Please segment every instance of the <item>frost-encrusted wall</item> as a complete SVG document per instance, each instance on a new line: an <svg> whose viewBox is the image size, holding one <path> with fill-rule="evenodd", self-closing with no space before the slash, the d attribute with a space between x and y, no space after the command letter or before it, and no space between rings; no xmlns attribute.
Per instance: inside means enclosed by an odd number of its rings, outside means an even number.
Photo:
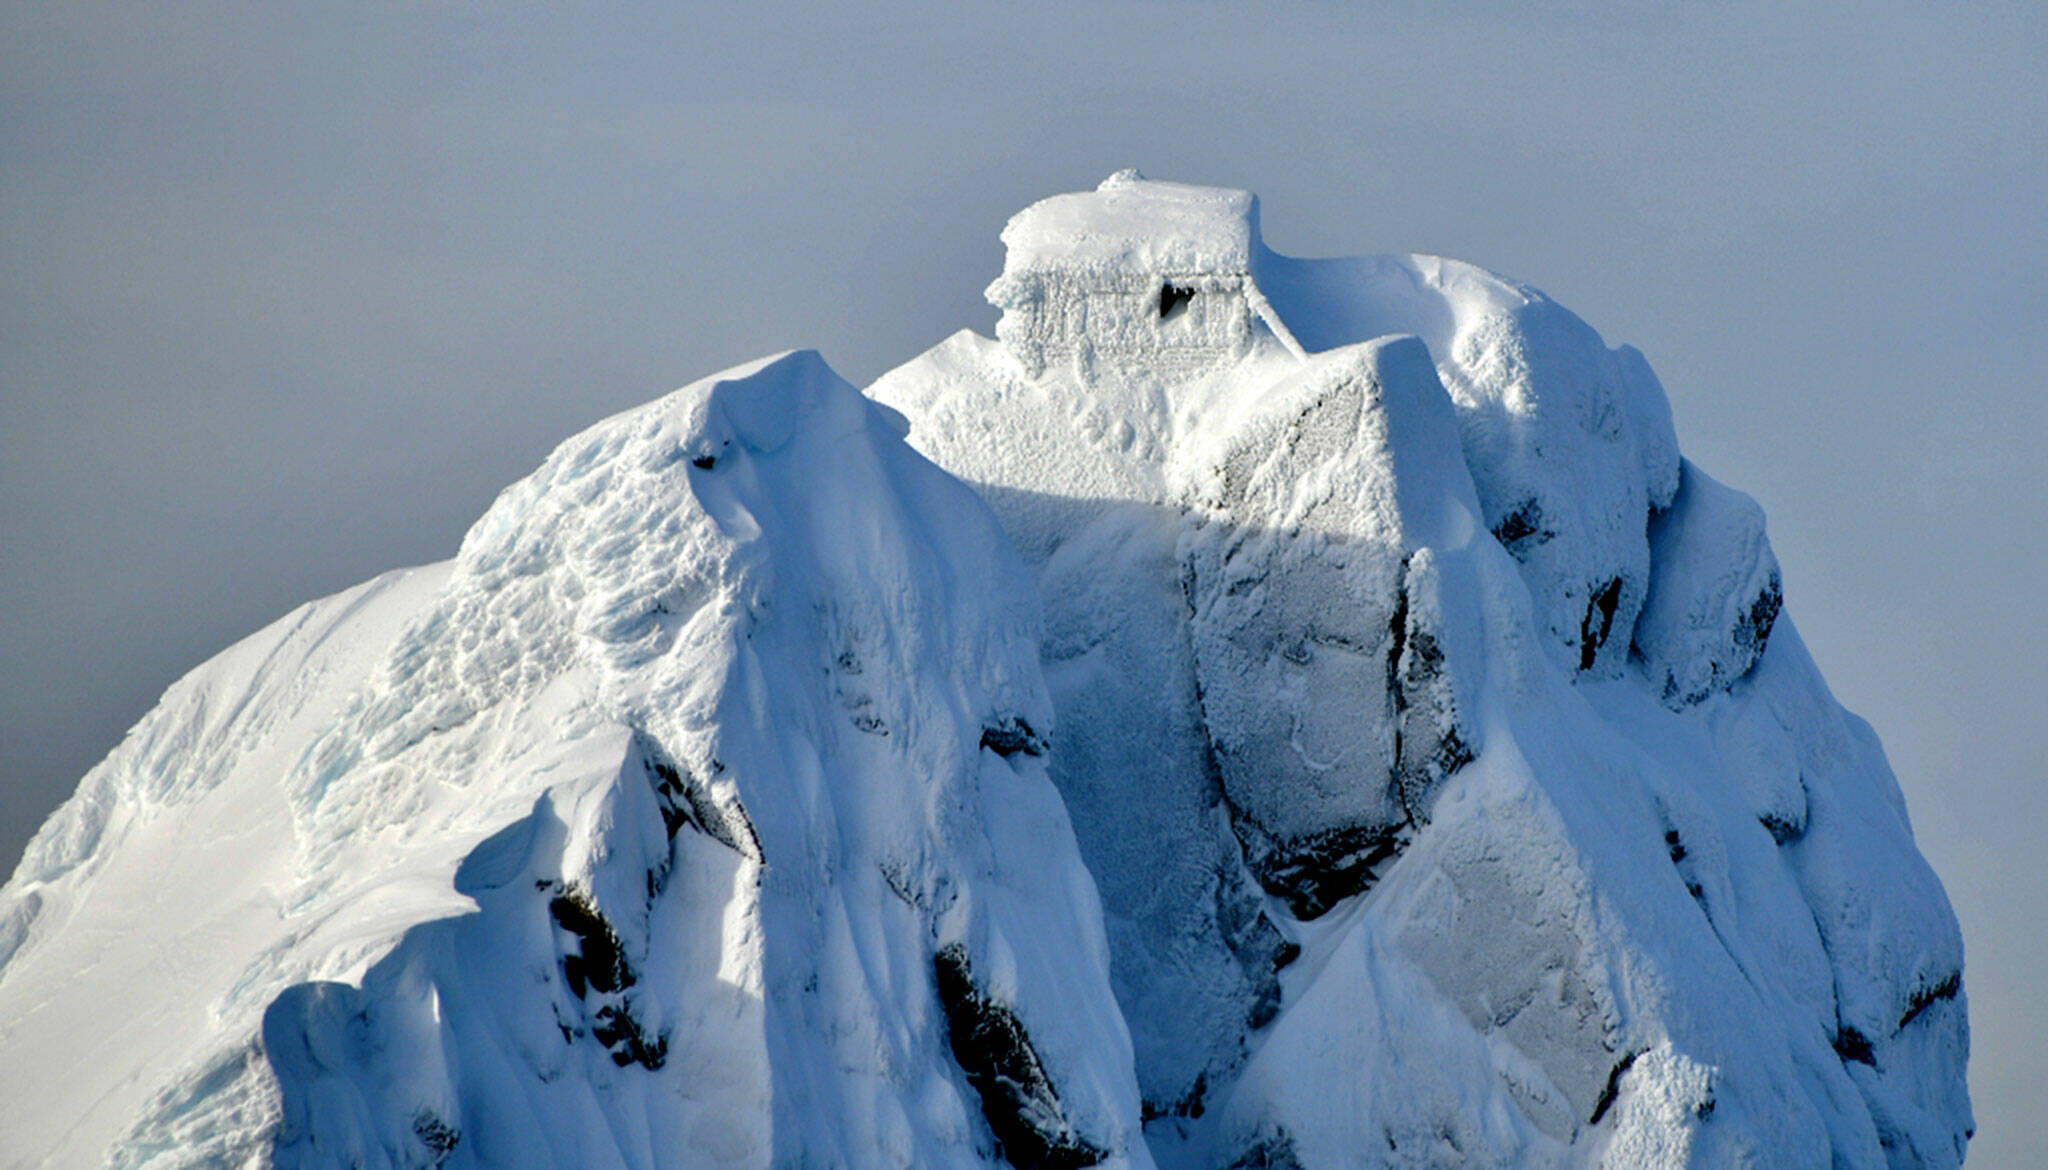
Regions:
<svg viewBox="0 0 2048 1170"><path fill-rule="evenodd" d="M1133 170L1112 175L1096 191L1046 199L1014 217L1002 235L1008 248L1004 273L986 290L989 301L1004 311L996 334L1034 375L1051 363L1103 359L1121 366L1180 374L1248 352L1258 328L1280 329L1253 281L1252 266L1259 249L1256 198L1248 193L1145 180Z"/></svg>

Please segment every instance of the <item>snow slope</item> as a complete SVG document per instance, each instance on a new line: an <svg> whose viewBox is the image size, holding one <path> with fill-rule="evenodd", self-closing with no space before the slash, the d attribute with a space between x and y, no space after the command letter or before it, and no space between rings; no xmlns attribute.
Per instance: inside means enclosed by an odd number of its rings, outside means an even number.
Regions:
<svg viewBox="0 0 2048 1170"><path fill-rule="evenodd" d="M596 425L499 498L448 564L393 574L297 611L182 679L42 830L0 902L0 1165L565 1166L1941 1166L1959 1162L1970 1130L1960 936L1872 732L1835 703L1797 638L1757 506L1680 458L1662 388L1647 365L1535 291L1456 262L1414 256L1299 262L1264 249L1254 196L1125 174L1023 211L1008 227L997 340L962 332L858 393L809 352L762 360Z"/></svg>
<svg viewBox="0 0 2048 1170"><path fill-rule="evenodd" d="M478 521L453 565L383 580L290 617L186 678L48 825L6 893L17 948L1 974L7 1164L197 1165L271 1159L283 1166L763 1166L790 1162L984 1166L998 1141L1049 1158L1147 1166L1125 1034L1109 991L1097 899L1041 760L1052 718L1035 663L1036 610L1013 554L973 494L907 449L885 414L805 352L719 375L573 438Z"/></svg>

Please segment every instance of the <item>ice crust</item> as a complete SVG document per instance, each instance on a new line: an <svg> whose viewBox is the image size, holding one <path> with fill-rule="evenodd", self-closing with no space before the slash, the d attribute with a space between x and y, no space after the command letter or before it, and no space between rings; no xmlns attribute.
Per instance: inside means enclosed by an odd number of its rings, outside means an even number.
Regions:
<svg viewBox="0 0 2048 1170"><path fill-rule="evenodd" d="M295 612L182 679L41 830L0 902L0 1166L566 1166L1943 1166L1959 1162L1970 1130L1961 937L1873 733L1836 704L1780 608L1785 589L1756 504L1680 459L1662 389L1647 365L1529 287L1429 256L1297 261L1264 248L1253 196L1123 174L1011 220L996 340L963 331L859 393L806 351L732 369L576 435L492 505L451 563L392 574Z"/></svg>

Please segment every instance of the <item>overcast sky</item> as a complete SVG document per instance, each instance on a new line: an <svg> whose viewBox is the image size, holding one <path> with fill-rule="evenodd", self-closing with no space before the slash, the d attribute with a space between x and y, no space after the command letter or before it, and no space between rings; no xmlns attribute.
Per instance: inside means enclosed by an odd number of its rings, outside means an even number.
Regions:
<svg viewBox="0 0 2048 1170"><path fill-rule="evenodd" d="M177 675L293 606L399 565L444 559L495 494L584 424L748 357L810 345L859 385L961 327L992 328L980 291L1001 267L997 232L1011 211L1134 164L1153 177L1248 187L1262 194L1268 243L1294 256L1418 250L1466 258L1541 287L1659 369L1687 455L1767 508L1791 612L1840 698L1878 728L1967 935L1979 1165L2025 1165L2048 1145L2045 826L2048 503L2040 459L2048 423L2048 20L2035 4L1876 4L1833 15L1772 4L955 4L924 13L747 5L745 12L437 3L3 3L0 57L0 871L9 870L33 829Z"/></svg>

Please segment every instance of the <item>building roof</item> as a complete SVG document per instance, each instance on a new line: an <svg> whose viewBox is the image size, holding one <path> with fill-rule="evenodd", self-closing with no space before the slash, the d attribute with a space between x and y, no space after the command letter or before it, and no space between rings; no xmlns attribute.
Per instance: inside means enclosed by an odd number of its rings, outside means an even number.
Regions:
<svg viewBox="0 0 2048 1170"><path fill-rule="evenodd" d="M1239 274L1247 272L1259 243L1257 199L1247 191L1146 180L1133 169L1110 176L1095 191L1060 195L1041 200L1011 218L1001 237L1007 248L1005 279L1052 270L1118 270L1172 274Z"/></svg>

